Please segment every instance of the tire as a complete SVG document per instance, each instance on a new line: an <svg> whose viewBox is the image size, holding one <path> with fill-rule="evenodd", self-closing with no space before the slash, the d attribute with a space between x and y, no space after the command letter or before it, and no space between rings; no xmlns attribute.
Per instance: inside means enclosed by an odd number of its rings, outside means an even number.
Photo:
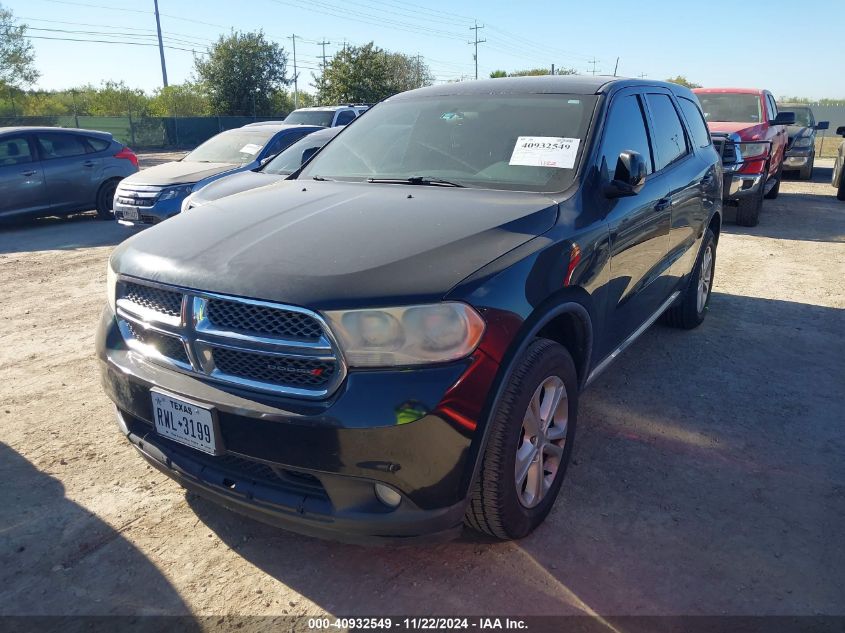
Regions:
<svg viewBox="0 0 845 633"><path fill-rule="evenodd" d="M808 164L801 168L799 175L800 180L811 180L812 178L814 167L814 155Z"/></svg>
<svg viewBox="0 0 845 633"><path fill-rule="evenodd" d="M532 532L548 515L559 492L571 454L575 435L578 404L578 383L574 363L567 349L552 340L540 338L534 340L514 363L512 372L496 407L491 413L488 441L481 459L480 471L474 483L465 517L465 525L477 531L504 540L521 538ZM542 417L542 408L555 394L559 395L556 414ZM517 486L518 450L522 455L521 463L526 465L525 474ZM529 414L529 407L534 402L541 413L537 429L530 422L539 418ZM542 439L542 449L537 451L537 443L531 437ZM537 431L537 435L531 435L529 428ZM529 488L535 482L537 488Z"/></svg>
<svg viewBox="0 0 845 633"><path fill-rule="evenodd" d="M781 183L783 179L783 161L777 171L775 175L776 182L774 186L764 195L765 199L776 199L778 196ZM765 187L762 188L765 190Z"/></svg>
<svg viewBox="0 0 845 633"><path fill-rule="evenodd" d="M706 229L696 263L691 273L689 282L678 302L667 310L664 314L664 322L670 326L685 329L692 329L700 325L704 320L709 304L715 271L716 255L716 238L710 229Z"/></svg>
<svg viewBox="0 0 845 633"><path fill-rule="evenodd" d="M738 201L736 216L736 223L741 226L752 227L758 224L763 201L763 189L762 185L760 189L755 195L740 198Z"/></svg>
<svg viewBox="0 0 845 633"><path fill-rule="evenodd" d="M845 201L845 166L843 166L837 191L837 199L841 201Z"/></svg>
<svg viewBox="0 0 845 633"><path fill-rule="evenodd" d="M114 219L113 206L113 201L117 185L119 181L113 179L103 183L97 193L96 200L96 207L98 218L104 220L109 220Z"/></svg>

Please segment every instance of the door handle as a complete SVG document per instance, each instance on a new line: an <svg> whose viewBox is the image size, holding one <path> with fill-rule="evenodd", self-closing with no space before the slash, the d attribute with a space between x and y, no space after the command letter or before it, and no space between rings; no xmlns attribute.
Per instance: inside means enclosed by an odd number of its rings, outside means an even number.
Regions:
<svg viewBox="0 0 845 633"><path fill-rule="evenodd" d="M88 160L87 160L83 162L83 165L86 167L92 167L95 165L94 161Z"/></svg>
<svg viewBox="0 0 845 633"><path fill-rule="evenodd" d="M37 173L36 170L25 170L21 172L22 175L27 177L35 175Z"/></svg>

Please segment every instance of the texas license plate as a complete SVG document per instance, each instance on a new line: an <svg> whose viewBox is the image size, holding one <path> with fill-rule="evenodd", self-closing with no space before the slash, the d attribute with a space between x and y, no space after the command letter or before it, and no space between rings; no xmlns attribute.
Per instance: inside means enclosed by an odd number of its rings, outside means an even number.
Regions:
<svg viewBox="0 0 845 633"><path fill-rule="evenodd" d="M123 219L137 221L139 218L139 214L137 209L132 207L124 207L122 211L122 215Z"/></svg>
<svg viewBox="0 0 845 633"><path fill-rule="evenodd" d="M206 453L214 455L219 453L219 434L216 427L215 418L212 410L156 390L151 390L154 422L157 432L164 437Z"/></svg>

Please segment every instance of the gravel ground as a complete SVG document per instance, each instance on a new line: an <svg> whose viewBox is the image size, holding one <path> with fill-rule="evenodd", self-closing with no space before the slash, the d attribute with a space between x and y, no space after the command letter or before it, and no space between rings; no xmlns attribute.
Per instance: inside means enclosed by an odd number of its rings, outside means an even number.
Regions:
<svg viewBox="0 0 845 633"><path fill-rule="evenodd" d="M828 168L819 168L814 183L785 182L778 200L766 201L760 225L750 230L726 224L719 247L715 289L709 316L700 329L686 333L656 325L584 394L573 463L560 497L546 524L519 543L489 543L468 538L432 547L370 548L342 545L289 534L240 517L190 495L148 466L118 434L109 403L100 389L92 336L105 296L105 261L112 247L128 235L124 227L96 221L89 215L37 221L0 235L0 477L0 614L486 614L845 614L845 432L843 428L845 297L845 204L835 201Z"/></svg>

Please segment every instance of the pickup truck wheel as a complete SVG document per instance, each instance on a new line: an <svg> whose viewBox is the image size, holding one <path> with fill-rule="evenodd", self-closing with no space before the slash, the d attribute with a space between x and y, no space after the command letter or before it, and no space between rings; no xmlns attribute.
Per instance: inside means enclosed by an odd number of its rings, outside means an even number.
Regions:
<svg viewBox="0 0 845 633"><path fill-rule="evenodd" d="M716 249L715 235L707 228L703 237L699 255L687 286L676 304L668 309L664 314L664 322L671 326L686 329L693 329L702 323L705 317L711 295L715 269Z"/></svg>
<svg viewBox="0 0 845 633"><path fill-rule="evenodd" d="M840 174L839 183L837 191L837 199L841 201L845 201L845 166L844 164L842 170Z"/></svg>
<svg viewBox="0 0 845 633"><path fill-rule="evenodd" d="M758 224L763 201L763 189L761 185L760 190L752 196L744 197L738 200L736 215L736 223L741 226L752 227Z"/></svg>
<svg viewBox="0 0 845 633"><path fill-rule="evenodd" d="M783 164L782 162L775 175L776 182L775 184L764 197L767 199L776 199L779 193L779 189L783 178Z"/></svg>
<svg viewBox="0 0 845 633"><path fill-rule="evenodd" d="M799 175L799 179L804 180L811 180L814 168L814 157L812 157L808 164L801 168Z"/></svg>
<svg viewBox="0 0 845 633"><path fill-rule="evenodd" d="M104 182L98 191L96 199L96 208L99 219L107 220L114 219L113 206L113 201L117 186L118 180L114 179Z"/></svg>
<svg viewBox="0 0 845 633"><path fill-rule="evenodd" d="M473 487L464 522L472 529L505 540L521 538L529 534L545 519L555 502L570 458L575 434L578 400L578 383L574 363L566 348L551 340L539 338L531 343L526 351L516 360L511 376L489 421L491 425L479 472Z"/></svg>

